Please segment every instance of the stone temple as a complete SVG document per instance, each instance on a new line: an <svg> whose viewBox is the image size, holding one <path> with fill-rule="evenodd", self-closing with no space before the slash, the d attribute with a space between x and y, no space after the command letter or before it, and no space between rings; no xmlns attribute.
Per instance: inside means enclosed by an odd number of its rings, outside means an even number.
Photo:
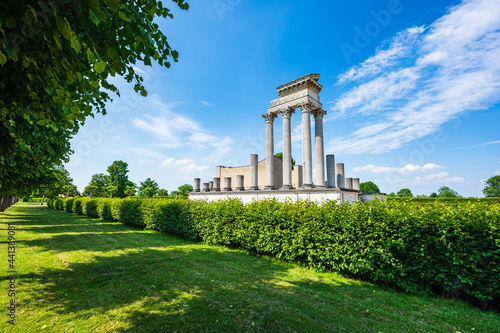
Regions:
<svg viewBox="0 0 500 333"><path fill-rule="evenodd" d="M259 162L257 153L250 155L250 166L230 167L217 166L216 176L211 180L202 184L200 178L194 178L194 190L189 195L190 200L204 200L213 201L233 197L239 198L245 203L265 198L274 197L280 200L312 200L316 201L331 200L336 200L340 203L348 201L369 201L375 194L360 192L360 178L346 178L344 172L344 163L335 163L335 155L326 155L326 169L325 164L323 129L323 118L326 113L323 109L320 101L319 94L323 87L318 83L320 74L310 74L276 87L279 98L272 101L263 117L266 124L266 158ZM291 116L299 109L302 117L302 157L303 165L296 165L292 168ZM281 160L275 156L274 147L274 122L280 113L283 124L283 155ZM311 121L311 115L314 115L314 142L315 168L316 178L313 184L313 171Z"/></svg>

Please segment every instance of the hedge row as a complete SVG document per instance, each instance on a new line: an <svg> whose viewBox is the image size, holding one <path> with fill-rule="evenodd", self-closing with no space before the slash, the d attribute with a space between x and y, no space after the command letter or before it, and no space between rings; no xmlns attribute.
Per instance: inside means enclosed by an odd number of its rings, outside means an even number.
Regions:
<svg viewBox="0 0 500 333"><path fill-rule="evenodd" d="M77 199L69 199L49 202L49 207L69 211L77 211L77 201L81 201L82 211L94 211L100 217L210 243L245 249L254 253L270 255L288 261L300 262L319 270L330 269L354 277L397 287L407 292L421 295L434 294L464 297L485 302L498 308L500 299L500 205L481 202L445 203L437 201L424 205L408 201L399 201L346 204L338 205L330 201L321 205L312 202L282 203L272 200L265 200L246 205L235 199L211 203L180 200Z"/></svg>
<svg viewBox="0 0 500 333"><path fill-rule="evenodd" d="M482 202L480 203L500 204L500 197L496 197L474 198L452 198L442 197L428 198L410 197L412 198L406 197L387 197L387 201L406 201L422 203L432 203L436 201L446 203L464 203L468 202L475 203Z"/></svg>

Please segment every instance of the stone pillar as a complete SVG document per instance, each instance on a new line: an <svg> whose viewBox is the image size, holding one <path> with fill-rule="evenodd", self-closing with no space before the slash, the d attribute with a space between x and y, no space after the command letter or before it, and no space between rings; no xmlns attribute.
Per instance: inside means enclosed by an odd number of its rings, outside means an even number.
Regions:
<svg viewBox="0 0 500 333"><path fill-rule="evenodd" d="M256 154L251 154L250 157L250 185L249 190L258 190L258 155Z"/></svg>
<svg viewBox="0 0 500 333"><path fill-rule="evenodd" d="M211 191L209 189L209 183L203 183L203 192L207 192Z"/></svg>
<svg viewBox="0 0 500 333"><path fill-rule="evenodd" d="M209 181L208 184L209 182L209 190L212 191L213 191L213 181Z"/></svg>
<svg viewBox="0 0 500 333"><path fill-rule="evenodd" d="M291 116L295 111L291 108L282 111L283 123L283 185L281 189L292 189L292 157L291 148L292 144L291 139Z"/></svg>
<svg viewBox="0 0 500 333"><path fill-rule="evenodd" d="M237 175L236 178L236 185L235 190L238 191L243 191L244 189L244 176L242 175Z"/></svg>
<svg viewBox="0 0 500 333"><path fill-rule="evenodd" d="M220 178L218 177L214 177L213 180L213 191L219 192L220 190L221 192L220 183Z"/></svg>
<svg viewBox="0 0 500 333"><path fill-rule="evenodd" d="M311 140L311 131L310 122L311 108L310 104L301 104L302 116L302 135L303 133L302 142L303 178L303 188L312 188L312 163Z"/></svg>
<svg viewBox="0 0 500 333"><path fill-rule="evenodd" d="M323 134L323 118L326 113L327 112L321 109L314 110L315 126L315 156L316 178L316 187L324 187L325 181L324 143Z"/></svg>
<svg viewBox="0 0 500 333"><path fill-rule="evenodd" d="M336 175L335 172L335 156L332 154L328 154L330 155L326 155L327 171L327 187L330 188L334 188L336 183L335 180Z"/></svg>
<svg viewBox="0 0 500 333"><path fill-rule="evenodd" d="M270 190L274 189L274 137L273 126L274 120L277 116L274 114L264 114L263 116L266 121L266 182L265 189Z"/></svg>
<svg viewBox="0 0 500 333"><path fill-rule="evenodd" d="M355 190L360 191L360 179L358 178L353 178L352 181L352 188Z"/></svg>
<svg viewBox="0 0 500 333"><path fill-rule="evenodd" d="M338 163L336 164L337 172L337 186L340 188L345 188L344 169L344 163Z"/></svg>
<svg viewBox="0 0 500 333"><path fill-rule="evenodd" d="M353 179L351 178L345 178L345 188L348 189L353 189Z"/></svg>
<svg viewBox="0 0 500 333"><path fill-rule="evenodd" d="M224 186L223 191L232 191L231 184L231 177L225 177L224 180Z"/></svg>
<svg viewBox="0 0 500 333"><path fill-rule="evenodd" d="M201 179L199 178L194 178L194 187L193 191L196 192L200 192L200 187Z"/></svg>

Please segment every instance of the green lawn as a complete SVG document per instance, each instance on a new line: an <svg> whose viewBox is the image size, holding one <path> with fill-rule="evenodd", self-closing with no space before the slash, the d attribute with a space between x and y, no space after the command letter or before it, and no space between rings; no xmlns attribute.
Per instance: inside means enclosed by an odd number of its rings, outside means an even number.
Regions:
<svg viewBox="0 0 500 333"><path fill-rule="evenodd" d="M319 273L298 266L249 255L243 252L184 240L176 237L137 229L113 222L89 219L27 203L19 203L0 214L2 248L0 252L3 257L0 264L1 284L0 331L29 332L291 332L500 332L500 317L499 313L482 311L463 302L411 296L378 287L371 284L344 278L334 273ZM16 258L18 305L15 326L10 325L6 307L9 301L8 290L7 223L14 223L16 228Z"/></svg>

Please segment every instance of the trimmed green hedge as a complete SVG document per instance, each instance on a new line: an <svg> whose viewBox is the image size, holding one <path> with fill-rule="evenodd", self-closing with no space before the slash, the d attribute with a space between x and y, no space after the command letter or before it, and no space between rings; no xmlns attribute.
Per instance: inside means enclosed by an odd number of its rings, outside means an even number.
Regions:
<svg viewBox="0 0 500 333"><path fill-rule="evenodd" d="M442 197L428 198L410 197L412 198L404 197L387 197L387 201L407 201L417 203L431 203L436 202L451 203L464 203L468 202L475 203L479 202L484 203L496 204L500 203L500 197L496 197L474 198L452 198Z"/></svg>
<svg viewBox="0 0 500 333"><path fill-rule="evenodd" d="M350 276L393 286L410 293L422 295L436 294L480 300L494 306L500 305L500 204L480 201L466 201L444 202L437 200L423 204L409 200L347 204L338 205L333 202L327 202L321 205L313 202L281 203L275 200L265 200L254 202L246 206L236 199L210 203L174 200L98 199L98 209L100 217L181 236L190 239L244 249L254 253L269 255L288 261L299 262L319 270L334 270ZM48 205L57 209L59 200L66 203L72 199L60 199Z"/></svg>
<svg viewBox="0 0 500 333"><path fill-rule="evenodd" d="M82 203L82 210L84 215L94 218L99 218L98 209L97 211L98 203L98 199L93 199L89 198Z"/></svg>

